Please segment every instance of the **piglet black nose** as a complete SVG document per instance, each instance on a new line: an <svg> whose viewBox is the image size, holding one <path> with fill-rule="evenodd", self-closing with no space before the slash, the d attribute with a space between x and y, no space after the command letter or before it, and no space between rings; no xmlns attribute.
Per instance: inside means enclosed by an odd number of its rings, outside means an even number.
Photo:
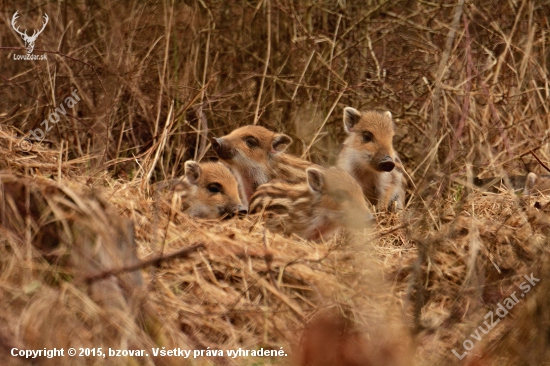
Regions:
<svg viewBox="0 0 550 366"><path fill-rule="evenodd" d="M237 210L238 217L239 216L243 216L247 215L248 211L245 207L241 206L239 206Z"/></svg>
<svg viewBox="0 0 550 366"><path fill-rule="evenodd" d="M214 137L211 139L211 143L214 150L217 151L221 148L221 144L219 140L218 142L218 138Z"/></svg>
<svg viewBox="0 0 550 366"><path fill-rule="evenodd" d="M395 164L390 156L384 156L378 163L378 169L381 171L389 172L393 170L395 166Z"/></svg>
<svg viewBox="0 0 550 366"><path fill-rule="evenodd" d="M233 158L235 153L222 138L217 138L215 137L211 139L211 141L212 147L214 151L218 156L219 158L224 159L231 159Z"/></svg>

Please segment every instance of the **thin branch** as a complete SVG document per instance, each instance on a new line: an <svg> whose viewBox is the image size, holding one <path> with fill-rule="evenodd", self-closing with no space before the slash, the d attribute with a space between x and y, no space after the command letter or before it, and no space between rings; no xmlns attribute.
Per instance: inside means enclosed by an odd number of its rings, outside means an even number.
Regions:
<svg viewBox="0 0 550 366"><path fill-rule="evenodd" d="M267 9L267 51L265 65L263 74L258 95L257 103L254 120L253 124L256 125L259 119L259 112L264 84L268 70L271 53L271 11L270 0L265 0Z"/></svg>
<svg viewBox="0 0 550 366"><path fill-rule="evenodd" d="M21 86L15 82L4 77L0 75L0 78L4 80L5 82L10 83L18 87L19 88L26 94L32 98L44 104L49 105L49 103L37 98L28 92ZM0 48L2 48L1 46Z"/></svg>
<svg viewBox="0 0 550 366"><path fill-rule="evenodd" d="M54 51L39 49L34 49L34 51L41 52L58 55L72 60L83 64L91 68L95 75L101 87L106 94L106 91L98 75L94 66L87 62L73 57L62 53L58 51ZM0 50L26 50L26 48L22 47L0 47Z"/></svg>
<svg viewBox="0 0 550 366"><path fill-rule="evenodd" d="M315 142L316 144L317 138L327 122L342 96L346 90L347 89L343 89L339 94L328 113L326 117L314 136L310 143L304 151L302 155L301 154L301 158L304 158L309 152L309 151Z"/></svg>
<svg viewBox="0 0 550 366"><path fill-rule="evenodd" d="M465 86L463 106L459 123L453 137L451 148L446 163L451 162L454 158L455 152L457 148L458 141L460 140L469 111L470 95L471 88L472 84L472 69L471 65L473 64L471 52L471 41L468 26L469 26L468 21L466 15L463 15L464 29L465 35L466 51L465 49L467 60L468 60L466 64L467 79Z"/></svg>
<svg viewBox="0 0 550 366"><path fill-rule="evenodd" d="M118 275L122 273L131 272L142 269L146 267L153 266L157 266L164 262L175 259L187 258L192 253L196 251L205 247L203 243L199 243L195 245L175 252L170 254L160 256L144 261L131 265L123 267L102 272L94 275L88 276L81 280L82 281L88 284L104 279L108 277Z"/></svg>
<svg viewBox="0 0 550 366"><path fill-rule="evenodd" d="M541 166L549 172L550 172L550 168L543 163L537 156L533 151L532 149L530 152L530 153L541 165Z"/></svg>
<svg viewBox="0 0 550 366"><path fill-rule="evenodd" d="M447 38L445 48L440 61L436 76L434 91L432 96L433 104L433 109L431 131L431 139L432 137L431 145L433 145L435 138L436 140L438 126L440 117L440 113L439 109L442 90L442 85L446 78L447 72L447 65L450 57L451 49L453 45L456 33L463 10L464 0L458 0L458 4L456 6L453 18Z"/></svg>

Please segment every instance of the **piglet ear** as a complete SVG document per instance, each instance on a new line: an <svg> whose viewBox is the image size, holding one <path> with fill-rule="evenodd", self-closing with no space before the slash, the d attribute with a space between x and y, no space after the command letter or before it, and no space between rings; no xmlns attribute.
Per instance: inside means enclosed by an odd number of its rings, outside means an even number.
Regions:
<svg viewBox="0 0 550 366"><path fill-rule="evenodd" d="M275 153L280 153L286 150L291 143L292 143L292 139L287 135L285 134L279 133L274 136L272 143L272 152Z"/></svg>
<svg viewBox="0 0 550 366"><path fill-rule="evenodd" d="M200 165L196 162L191 160L187 161L186 161L184 166L185 168L185 175L189 183L193 185L197 185L201 174L201 169Z"/></svg>
<svg viewBox="0 0 550 366"><path fill-rule="evenodd" d="M391 121L393 130L395 130L395 125L392 115L390 111L384 111L386 112L382 112L382 115L387 118Z"/></svg>
<svg viewBox="0 0 550 366"><path fill-rule="evenodd" d="M361 112L351 107L345 107L344 110L343 118L344 122L344 126L347 133L351 133L354 132L354 127L359 121L361 117Z"/></svg>
<svg viewBox="0 0 550 366"><path fill-rule="evenodd" d="M323 189L324 183L324 173L319 169L314 167L310 167L306 169L307 179L308 184L313 192L321 193Z"/></svg>

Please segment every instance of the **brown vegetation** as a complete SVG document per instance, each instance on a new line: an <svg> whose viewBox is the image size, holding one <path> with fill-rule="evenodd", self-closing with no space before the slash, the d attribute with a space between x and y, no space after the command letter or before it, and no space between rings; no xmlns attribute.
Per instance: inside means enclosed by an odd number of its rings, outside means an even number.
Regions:
<svg viewBox="0 0 550 366"><path fill-rule="evenodd" d="M304 350L314 360L325 351L298 337L302 329L318 329L319 341L347 345L335 350L344 364L390 364L390 359L412 365L542 365L550 359L548 348L550 283L544 276L548 271L549 210L546 196L526 197L501 189L500 193L489 192L473 183L493 176L543 174L550 157L547 140L550 54L548 44L550 4L547 0L413 1L298 1L276 0L225 2L194 0L157 2L29 1L22 5L0 0L2 12L0 28L0 170L13 185L3 189L0 253L0 358L11 364L31 364L25 359L9 357L12 346L21 349L70 346L136 349L166 346L190 349L284 349L296 357ZM396 121L395 147L412 182L403 212L377 214L377 227L370 233L341 234L327 242L316 243L270 233L257 216L222 221L194 220L155 190L153 184L184 175L184 161L214 158L208 142L244 125L257 124L288 135L294 140L288 151L317 164L334 164L343 139L342 112L345 105L361 110L390 110ZM495 311L531 273L541 281L488 333L472 339L488 311ZM14 56L27 54L21 38L9 25L17 9L19 29L40 29L46 12L50 21L37 39L33 54L47 54L48 61L14 60ZM194 364L291 364L300 358L223 357L198 358ZM177 359L150 357L114 359L80 358L81 364L169 364ZM134 221L137 259L125 253L118 262L98 247L133 247L126 221ZM138 268L143 278L137 301L120 285ZM73 364L70 359L41 359L33 364ZM474 347L461 361L451 351L462 354L468 338ZM73 109L66 102L76 88L79 99ZM118 296L106 302L100 295L105 289ZM101 257L97 268L85 259ZM407 346L392 348L397 339ZM390 355L380 362L380 352Z"/></svg>

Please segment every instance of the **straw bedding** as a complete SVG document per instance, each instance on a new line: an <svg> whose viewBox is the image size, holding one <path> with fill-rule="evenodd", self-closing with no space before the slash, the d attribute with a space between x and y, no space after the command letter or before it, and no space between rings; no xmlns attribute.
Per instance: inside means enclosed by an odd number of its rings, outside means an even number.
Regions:
<svg viewBox="0 0 550 366"><path fill-rule="evenodd" d="M227 220L193 220L179 210L169 192L143 188L142 181L113 179L103 172L87 175L81 162L57 162L58 152L49 150L15 153L11 131L1 130L0 135L2 182L14 182L27 188L40 210L31 214L32 226L24 215L2 226L0 265L1 275L0 356L5 360L11 348L96 347L127 349L150 349L154 347L223 350L225 356L201 357L187 362L191 364L300 364L313 346L300 336L307 322L323 328L323 315L332 314L346 321L343 332L354 336L352 344L367 346L369 361L385 359L384 364L407 365L459 364L451 349L463 354L462 342L484 321L484 316L517 289L528 273L542 280L499 324L477 343L464 360L471 365L518 364L529 342L545 343L548 318L544 304L550 293L546 278L549 221L545 197L523 197L506 192L497 194L457 187L447 198L437 198L441 215L416 215L422 208L411 206L399 214L377 213L378 224L367 232L342 233L327 242L315 243L268 232L258 216ZM182 364L174 358L149 356L118 359L80 358L80 364ZM288 357L227 357L227 350L282 349ZM39 232L46 230L59 236L61 244L45 249L39 245L48 241ZM37 364L74 364L65 359L40 358ZM12 204L25 206L26 195L11 194ZM542 346L534 357L542 361L547 355ZM170 254L191 247L189 252L168 259ZM134 223L135 247L130 235L129 221ZM12 364L26 364L24 359L10 358ZM15 205L2 209L13 214Z"/></svg>

